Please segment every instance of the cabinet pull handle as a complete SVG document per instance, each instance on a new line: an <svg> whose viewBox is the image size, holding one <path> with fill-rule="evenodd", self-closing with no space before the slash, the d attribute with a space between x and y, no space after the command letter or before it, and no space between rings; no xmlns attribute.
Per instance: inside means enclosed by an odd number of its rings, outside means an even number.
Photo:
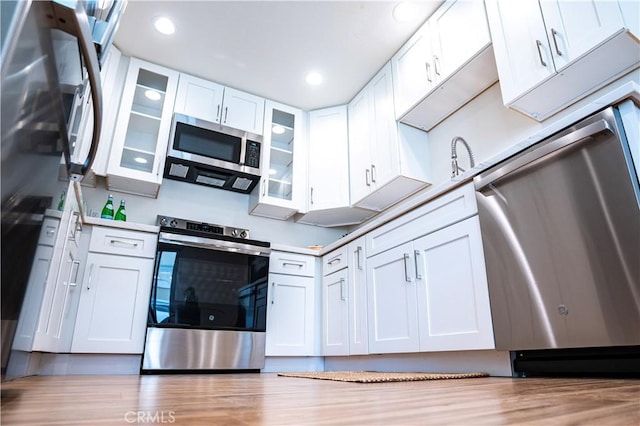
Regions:
<svg viewBox="0 0 640 426"><path fill-rule="evenodd" d="M375 166L373 163L371 166L371 182L374 183L376 182L376 177Z"/></svg>
<svg viewBox="0 0 640 426"><path fill-rule="evenodd" d="M310 190L310 204L312 205L314 204L313 197L313 187L311 187Z"/></svg>
<svg viewBox="0 0 640 426"><path fill-rule="evenodd" d="M540 62L543 67L546 67L547 65L542 56L542 43L540 40L536 40L537 50L538 50L539 58Z"/></svg>
<svg viewBox="0 0 640 426"><path fill-rule="evenodd" d="M304 265L300 263L284 262L282 263L283 267L288 265L289 266L295 266L299 268L302 268Z"/></svg>
<svg viewBox="0 0 640 426"><path fill-rule="evenodd" d="M562 56L562 53L559 48L557 40L558 32L553 28L552 27L551 31L555 49L558 56Z"/></svg>
<svg viewBox="0 0 640 426"><path fill-rule="evenodd" d="M55 228L51 228L46 231L46 235L49 237L53 237L55 233Z"/></svg>
<svg viewBox="0 0 640 426"><path fill-rule="evenodd" d="M370 174L370 170L368 169L366 169L365 174L365 181L367 186L371 186Z"/></svg>
<svg viewBox="0 0 640 426"><path fill-rule="evenodd" d="M433 81L431 75L431 65L429 61L428 61L426 62L425 63L426 73L428 82L432 82Z"/></svg>
<svg viewBox="0 0 640 426"><path fill-rule="evenodd" d="M434 62L434 66L435 74L439 76L440 76L439 65L439 57L436 55L433 56Z"/></svg>
<svg viewBox="0 0 640 426"><path fill-rule="evenodd" d="M93 273L94 264L91 264L89 270L89 276L87 281L87 285L86 289L89 290L90 290Z"/></svg>
<svg viewBox="0 0 640 426"><path fill-rule="evenodd" d="M110 244L119 244L128 245L133 247L137 247L138 245L138 243L115 239L111 239L110 242Z"/></svg>
<svg viewBox="0 0 640 426"><path fill-rule="evenodd" d="M223 123L225 123L226 125L228 113L228 107L225 107L224 112L224 118Z"/></svg>
<svg viewBox="0 0 640 426"><path fill-rule="evenodd" d="M410 258L409 254L405 253L404 252L403 259L404 263L405 281L408 282L412 282L412 280L409 273L408 266L408 261Z"/></svg>
<svg viewBox="0 0 640 426"><path fill-rule="evenodd" d="M80 267L80 260L75 260L71 262L73 263L72 264L70 276L73 275L74 277L72 281L71 279L68 285L73 287L77 286L77 279ZM75 274L73 274L73 269L74 265L76 267L75 270Z"/></svg>
<svg viewBox="0 0 640 426"><path fill-rule="evenodd" d="M262 195L263 197L266 196L266 187L267 187L266 183L266 179L263 179L262 190L263 188Z"/></svg>
<svg viewBox="0 0 640 426"><path fill-rule="evenodd" d="M344 292L344 286L345 282L344 278L341 278L340 281L340 298L343 302L344 301L346 300L346 296Z"/></svg>
<svg viewBox="0 0 640 426"><path fill-rule="evenodd" d="M420 263L419 259L420 255L420 251L418 250L414 250L415 264L416 281L417 280L421 280L422 278L421 274L419 272L419 263Z"/></svg>
<svg viewBox="0 0 640 426"><path fill-rule="evenodd" d="M340 263L341 261L340 255L338 255L328 260L328 263L331 267L335 262Z"/></svg>
<svg viewBox="0 0 640 426"><path fill-rule="evenodd" d="M361 263L362 248L361 246L357 246L356 252L357 266L358 269L361 270L363 269L362 262Z"/></svg>
<svg viewBox="0 0 640 426"><path fill-rule="evenodd" d="M271 304L273 305L275 301L275 282L272 282L271 300Z"/></svg>
<svg viewBox="0 0 640 426"><path fill-rule="evenodd" d="M216 120L219 121L220 117L220 110L221 106L219 103L217 106Z"/></svg>

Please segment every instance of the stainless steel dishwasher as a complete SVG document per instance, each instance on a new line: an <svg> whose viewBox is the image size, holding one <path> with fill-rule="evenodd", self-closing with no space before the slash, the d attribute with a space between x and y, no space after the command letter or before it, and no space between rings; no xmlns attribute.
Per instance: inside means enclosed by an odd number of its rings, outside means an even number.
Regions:
<svg viewBox="0 0 640 426"><path fill-rule="evenodd" d="M640 345L640 209L638 177L633 162L637 141L633 140L630 149L626 134L636 139L638 122L630 123L626 132L618 108L609 107L475 177L476 189L488 279L496 345L497 349L516 351L532 349L618 347Z"/></svg>

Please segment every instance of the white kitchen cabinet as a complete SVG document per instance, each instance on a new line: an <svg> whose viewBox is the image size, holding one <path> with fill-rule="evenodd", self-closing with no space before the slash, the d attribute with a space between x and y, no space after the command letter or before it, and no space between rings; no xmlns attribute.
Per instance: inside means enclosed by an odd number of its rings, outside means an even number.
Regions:
<svg viewBox="0 0 640 426"><path fill-rule="evenodd" d="M30 349L24 348L28 350L47 352L69 352L80 294L77 284L81 276L82 253L79 247L82 230L78 205L73 194L73 183L69 183L66 200L59 227L56 234L48 269L45 273L46 259L40 259L40 269L34 279L39 280L44 276L45 280L43 289L34 289L34 296L40 300L37 324Z"/></svg>
<svg viewBox="0 0 640 426"><path fill-rule="evenodd" d="M107 185L109 189L152 197L156 198L161 183L169 136L178 79L178 72L131 57L126 77L107 171Z"/></svg>
<svg viewBox="0 0 640 426"><path fill-rule="evenodd" d="M541 121L636 67L640 64L638 34L631 31L637 31L637 16L640 12L640 5L629 6L629 2L604 1L579 2L562 0L548 1L527 0L519 2L488 0L486 4L504 104Z"/></svg>
<svg viewBox="0 0 640 426"><path fill-rule="evenodd" d="M348 320L349 324L349 355L365 355L369 353L368 340L368 332L369 328L368 323L367 308L368 310L367 299L366 264L365 245L365 237L363 236L349 243L346 250L348 261L348 290L349 316Z"/></svg>
<svg viewBox="0 0 640 426"><path fill-rule="evenodd" d="M348 269L345 268L324 276L322 282L322 304L323 308L322 315L322 354L325 356L342 356L349 355L349 300Z"/></svg>
<svg viewBox="0 0 640 426"><path fill-rule="evenodd" d="M81 292L71 351L75 353L116 353L141 354L143 350L154 264L155 247L157 235L149 233L94 226L92 233Z"/></svg>
<svg viewBox="0 0 640 426"><path fill-rule="evenodd" d="M491 47L491 41L484 4L481 0L450 0L445 2L391 59L394 83L395 117L402 122L428 131L497 80L497 74Z"/></svg>
<svg viewBox="0 0 640 426"><path fill-rule="evenodd" d="M262 146L261 163L262 177L258 186L250 195L250 214L284 220L288 219L300 210L304 210L305 200L306 176L306 148L304 138L304 122L302 110L271 101L266 101L264 125L264 138Z"/></svg>
<svg viewBox="0 0 640 426"><path fill-rule="evenodd" d="M395 122L391 67L388 62L348 105L349 123L350 196L352 205L369 210L380 211L420 189L426 186L428 181L428 169L427 133Z"/></svg>
<svg viewBox="0 0 640 426"><path fill-rule="evenodd" d="M442 351L495 349L486 272L478 217L474 216L470 218L418 239L413 244L413 253L415 265L415 279L417 294L420 351Z"/></svg>
<svg viewBox="0 0 640 426"><path fill-rule="evenodd" d="M416 286L412 273L413 246L410 241L405 244L371 257L367 258L367 284L369 331L369 353L418 352L420 347L419 341L418 308L416 293Z"/></svg>
<svg viewBox="0 0 640 426"><path fill-rule="evenodd" d="M265 103L265 99L260 97L186 74L180 74L175 103L174 112L242 130L258 135L262 135Z"/></svg>
<svg viewBox="0 0 640 426"><path fill-rule="evenodd" d="M270 268L268 294L266 336L266 356L311 356L316 355L317 324L316 311L315 260L314 256L272 251L270 261Z"/></svg>

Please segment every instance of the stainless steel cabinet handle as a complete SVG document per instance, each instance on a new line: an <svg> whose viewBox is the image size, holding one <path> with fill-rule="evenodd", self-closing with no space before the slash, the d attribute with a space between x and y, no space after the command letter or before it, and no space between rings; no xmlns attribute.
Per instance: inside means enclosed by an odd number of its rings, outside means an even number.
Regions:
<svg viewBox="0 0 640 426"><path fill-rule="evenodd" d="M139 246L138 245L138 243L121 240L114 239L110 239L110 244L120 244L127 245L135 247Z"/></svg>
<svg viewBox="0 0 640 426"><path fill-rule="evenodd" d="M375 171L376 169L374 164L372 164L371 167L371 182L374 183L376 182L376 173Z"/></svg>
<svg viewBox="0 0 640 426"><path fill-rule="evenodd" d="M562 53L559 48L557 40L558 32L554 29L552 27L551 31L555 49L558 56L562 56Z"/></svg>
<svg viewBox="0 0 640 426"><path fill-rule="evenodd" d="M314 205L313 196L313 187L311 187L310 190L310 204Z"/></svg>
<svg viewBox="0 0 640 426"><path fill-rule="evenodd" d="M72 264L70 276L73 275L74 279L70 281L68 285L73 287L77 286L77 279L80 267L80 260L75 260L71 262L73 263ZM74 275L73 271L75 265L75 273Z"/></svg>
<svg viewBox="0 0 640 426"><path fill-rule="evenodd" d="M365 174L365 181L367 186L371 186L370 171L369 169L366 169Z"/></svg>
<svg viewBox="0 0 640 426"><path fill-rule="evenodd" d="M419 272L419 267L420 259L419 261L420 254L420 250L414 250L415 264L415 266L416 280L420 280L422 279L422 275Z"/></svg>
<svg viewBox="0 0 640 426"><path fill-rule="evenodd" d="M262 185L263 189L262 196L264 197L266 194L266 187L267 189L266 179L263 179L263 183Z"/></svg>
<svg viewBox="0 0 640 426"><path fill-rule="evenodd" d="M50 228L52 229L47 229L46 234L49 237L53 237L55 233L55 228Z"/></svg>
<svg viewBox="0 0 640 426"><path fill-rule="evenodd" d="M430 62L426 61L425 64L427 79L430 83L431 82L433 81L431 75L431 66Z"/></svg>
<svg viewBox="0 0 640 426"><path fill-rule="evenodd" d="M290 266L295 266L299 268L303 268L304 265L299 263L285 262L283 262L282 265L285 266L289 265Z"/></svg>
<svg viewBox="0 0 640 426"><path fill-rule="evenodd" d="M344 278L341 278L340 281L340 298L343 302L344 301L346 300L346 296L344 292L344 286L345 282Z"/></svg>
<svg viewBox="0 0 640 426"><path fill-rule="evenodd" d="M271 304L273 305L275 301L275 282L272 282L271 300Z"/></svg>
<svg viewBox="0 0 640 426"><path fill-rule="evenodd" d="M362 251L362 247L360 246L358 246L356 250L356 251L357 269L362 270L363 268L361 260Z"/></svg>
<svg viewBox="0 0 640 426"><path fill-rule="evenodd" d="M538 50L539 58L540 62L543 67L546 67L547 65L543 58L542 53L542 43L540 40L536 40L537 50Z"/></svg>
<svg viewBox="0 0 640 426"><path fill-rule="evenodd" d="M86 289L89 290L90 290L93 273L94 264L91 264L89 270L89 276L87 281L87 285Z"/></svg>
<svg viewBox="0 0 640 426"><path fill-rule="evenodd" d="M217 105L216 120L219 121L220 117L220 111L221 105L219 104Z"/></svg>
<svg viewBox="0 0 640 426"><path fill-rule="evenodd" d="M406 282L412 282L412 277L411 279L410 274L408 268L408 260L410 259L410 255L406 253L403 256L404 265L405 279Z"/></svg>
<svg viewBox="0 0 640 426"><path fill-rule="evenodd" d="M224 118L223 123L226 123L227 121L228 111L228 107L225 107L224 112Z"/></svg>
<svg viewBox="0 0 640 426"><path fill-rule="evenodd" d="M433 58L434 62L434 66L435 74L439 76L440 76L439 63L439 57L436 55L434 55Z"/></svg>
<svg viewBox="0 0 640 426"><path fill-rule="evenodd" d="M327 264L328 263L331 267L334 263L339 263L341 262L341 258L340 255L338 255L328 260Z"/></svg>

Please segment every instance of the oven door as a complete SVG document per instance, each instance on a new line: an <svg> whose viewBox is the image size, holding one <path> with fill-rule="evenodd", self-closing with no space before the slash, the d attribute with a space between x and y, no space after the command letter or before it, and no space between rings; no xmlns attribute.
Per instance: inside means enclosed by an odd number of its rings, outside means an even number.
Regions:
<svg viewBox="0 0 640 426"><path fill-rule="evenodd" d="M265 331L268 269L269 263L268 248L247 249L250 244L221 240L213 240L189 236L161 233L157 251L154 280L150 302L149 327L160 327L248 331Z"/></svg>

